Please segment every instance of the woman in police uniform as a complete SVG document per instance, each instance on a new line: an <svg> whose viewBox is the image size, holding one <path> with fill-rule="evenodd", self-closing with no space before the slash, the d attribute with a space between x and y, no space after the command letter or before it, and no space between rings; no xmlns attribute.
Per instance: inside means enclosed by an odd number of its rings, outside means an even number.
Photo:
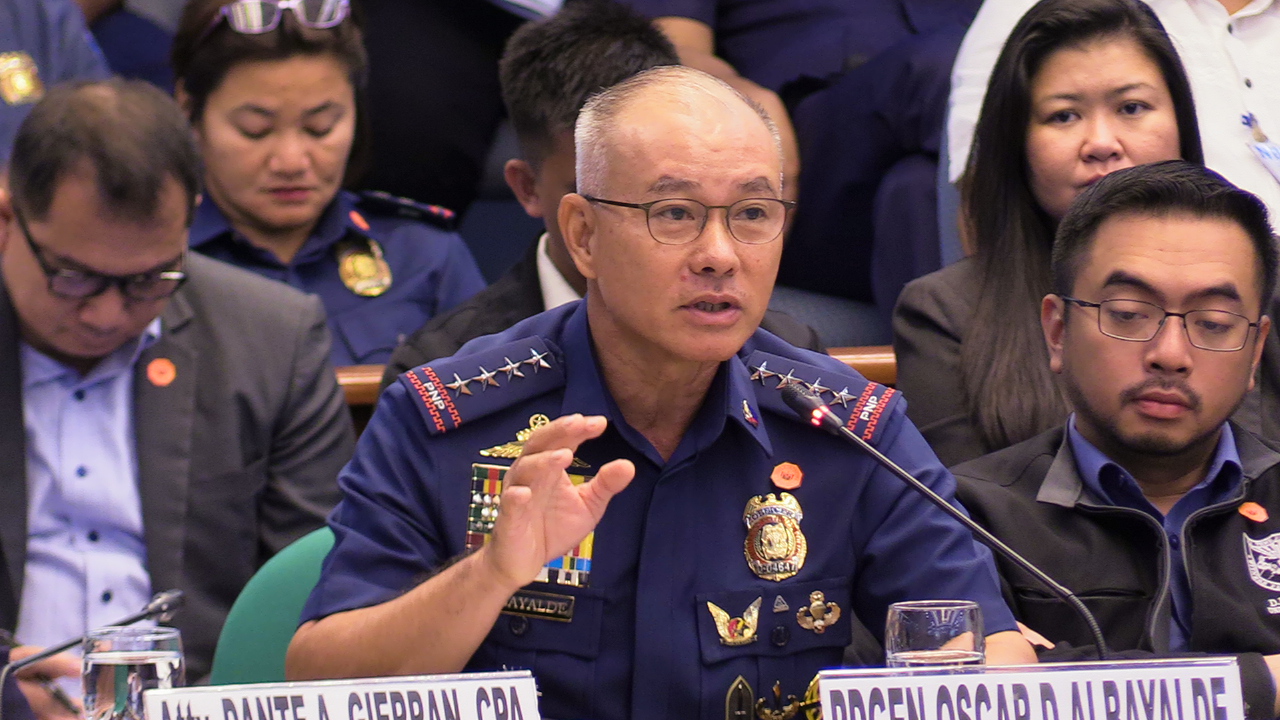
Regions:
<svg viewBox="0 0 1280 720"><path fill-rule="evenodd" d="M205 194L191 231L193 249L321 296L329 316L335 366L386 362L399 337L480 290L485 285L462 239L451 230L452 212L379 193L350 193L339 188L360 169L366 123L359 110L367 61L360 30L350 17L349 0L195 0L186 7L175 38L173 53L177 97L187 113L205 162Z"/></svg>

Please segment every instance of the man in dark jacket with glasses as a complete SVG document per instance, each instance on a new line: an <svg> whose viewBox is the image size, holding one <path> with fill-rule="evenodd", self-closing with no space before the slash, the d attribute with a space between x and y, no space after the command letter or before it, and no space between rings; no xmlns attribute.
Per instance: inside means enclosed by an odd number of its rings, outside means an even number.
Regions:
<svg viewBox="0 0 1280 720"><path fill-rule="evenodd" d="M1041 320L1052 366L1074 411L1065 426L955 468L961 498L973 517L1074 592L1096 616L1111 650L1160 653L1238 653L1248 717L1273 717L1277 711L1274 678L1280 636L1280 454L1229 419L1253 384L1272 322L1264 313L1275 283L1277 258L1265 206L1201 165L1172 161L1114 172L1079 197L1058 228L1052 261L1053 293L1043 298ZM1006 599L1022 623L1046 637L1060 658L1092 642L1082 619L1024 572L1000 560Z"/></svg>

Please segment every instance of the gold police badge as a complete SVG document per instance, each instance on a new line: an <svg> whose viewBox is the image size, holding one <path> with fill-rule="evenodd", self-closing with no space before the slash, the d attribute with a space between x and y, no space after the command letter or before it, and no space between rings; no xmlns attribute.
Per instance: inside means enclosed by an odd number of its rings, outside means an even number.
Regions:
<svg viewBox="0 0 1280 720"><path fill-rule="evenodd" d="M0 53L0 97L9 105L36 103L43 98L44 89L38 73L38 68L30 55L24 52Z"/></svg>
<svg viewBox="0 0 1280 720"><path fill-rule="evenodd" d="M766 580L781 581L796 575L803 566L807 553L807 541L800 528L803 513L797 499L789 493L783 492L777 497L773 494L753 497L746 505L743 519L748 529L744 547L744 553L750 569L759 577Z"/></svg>
<svg viewBox="0 0 1280 720"><path fill-rule="evenodd" d="M354 294L364 297L376 297L386 292L392 283L392 274L379 243L371 238L364 238L363 241L344 241L335 246L341 280Z"/></svg>

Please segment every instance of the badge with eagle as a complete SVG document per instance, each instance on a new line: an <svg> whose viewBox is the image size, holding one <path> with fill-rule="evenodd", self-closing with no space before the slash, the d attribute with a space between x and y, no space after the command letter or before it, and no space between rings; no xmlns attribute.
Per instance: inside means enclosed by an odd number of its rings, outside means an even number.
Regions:
<svg viewBox="0 0 1280 720"><path fill-rule="evenodd" d="M1280 592L1280 533L1276 533L1257 540L1250 538L1247 534L1243 535L1245 550L1246 561L1251 579L1259 586L1269 590Z"/></svg>

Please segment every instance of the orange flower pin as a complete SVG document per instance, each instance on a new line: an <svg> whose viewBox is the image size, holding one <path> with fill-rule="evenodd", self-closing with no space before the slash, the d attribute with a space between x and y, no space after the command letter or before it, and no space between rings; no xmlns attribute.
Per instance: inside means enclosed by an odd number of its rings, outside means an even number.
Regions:
<svg viewBox="0 0 1280 720"><path fill-rule="evenodd" d="M776 466L771 475L772 482L779 488L785 490L790 490L795 489L801 486L803 478L803 472L796 464L789 462L785 462Z"/></svg>
<svg viewBox="0 0 1280 720"><path fill-rule="evenodd" d="M1249 519L1259 523L1267 521L1269 517L1268 511L1258 503L1250 501L1244 503L1239 506L1238 510L1241 515Z"/></svg>
<svg viewBox="0 0 1280 720"><path fill-rule="evenodd" d="M176 377L176 368L173 362L167 358L155 358L148 364L146 372L148 380L154 385L158 387L166 387L170 385Z"/></svg>

